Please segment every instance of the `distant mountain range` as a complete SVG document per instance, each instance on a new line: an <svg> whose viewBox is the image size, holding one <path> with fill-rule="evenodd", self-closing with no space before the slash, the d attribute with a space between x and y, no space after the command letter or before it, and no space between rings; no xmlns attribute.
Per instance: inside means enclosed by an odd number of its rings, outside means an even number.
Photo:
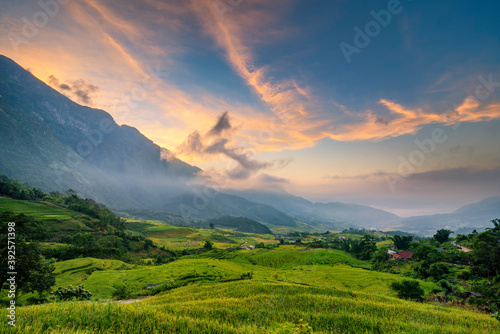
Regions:
<svg viewBox="0 0 500 334"><path fill-rule="evenodd" d="M475 229L479 232L489 227L493 226L490 221L493 219L500 218L500 197L490 197L476 203L466 205L451 213L419 216L403 219L397 229L426 236L430 236L434 234L437 229L449 229L455 232L455 234L466 234L470 233Z"/></svg>
<svg viewBox="0 0 500 334"><path fill-rule="evenodd" d="M324 203L314 203L303 198L284 192L241 191L237 190L230 190L229 193L245 198L248 200L259 203L265 203L278 209L293 217L297 220L313 224L321 224L337 229L341 229L351 227L366 228L368 229L373 228L380 229L389 227L400 223L402 218L389 212L362 205L336 202Z"/></svg>
<svg viewBox="0 0 500 334"><path fill-rule="evenodd" d="M0 55L0 173L40 188L45 191L64 191L71 188L81 195L96 200L119 212L138 212L148 216L156 216L162 212L198 219L211 219L229 215L248 218L268 225L295 227L298 221L323 229L337 230L350 227L386 229L394 229L427 235L432 235L437 228L449 228L457 232L488 227L491 219L500 217L500 197L492 198L462 208L450 214L413 217L404 219L386 211L360 205L335 202L329 203L313 203L303 198L282 192L242 191L236 190L220 192L211 189L209 198L200 198L196 188L189 186L201 170L178 159L167 149L159 147L133 127L116 124L111 115L104 111L79 105L45 84L10 59Z"/></svg>

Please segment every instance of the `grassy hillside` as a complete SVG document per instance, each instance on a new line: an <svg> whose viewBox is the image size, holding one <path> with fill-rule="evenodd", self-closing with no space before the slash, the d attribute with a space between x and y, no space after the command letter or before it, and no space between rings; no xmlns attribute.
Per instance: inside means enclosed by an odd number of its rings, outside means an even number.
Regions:
<svg viewBox="0 0 500 334"><path fill-rule="evenodd" d="M93 231L95 230L84 223L90 225L97 222L98 220L83 214L57 206L49 202L32 202L20 200L16 200L5 197L0 197L0 211L9 211L18 214L24 214L32 217L39 221L43 222L51 238L55 238L67 235L73 233L89 231Z"/></svg>
<svg viewBox="0 0 500 334"><path fill-rule="evenodd" d="M185 286L140 302L130 304L75 302L17 308L18 323L15 332L36 334L41 333L184 333L307 333L296 329L301 321L310 325L314 333L465 333L494 333L500 331L500 323L486 315L458 309L404 301L389 297L329 288L320 288L284 283L259 282L254 280L214 284ZM7 325L4 320L0 325L0 332L7 332ZM1 309L0 316L5 318L6 310Z"/></svg>
<svg viewBox="0 0 500 334"><path fill-rule="evenodd" d="M396 292L391 289L391 283L405 279L400 275L369 270L373 262L361 260L354 254L331 248L343 236L358 242L363 239L362 233L350 230L339 233L291 233L276 240L274 235L210 228L172 226L159 221L113 220L114 225L104 224L106 209L93 216L71 210L78 208L92 213L92 207L81 206L87 201L68 196L57 199L49 196L46 201L38 202L0 198L0 211L23 213L41 222L49 235L39 243L44 255L58 260L54 265L55 285L51 290L84 284L93 296L93 302L55 302L56 298L49 299L50 303L37 306L24 306L34 294L24 294L17 297L17 325L11 332L25 333L280 333L492 333L500 331L500 322L486 314L466 308L412 302L396 299ZM442 287L429 280L417 280L427 296L434 296ZM374 241L385 244L388 234L371 231ZM1 322L0 333L7 332L7 322ZM1 308L0 316L6 316L6 308ZM205 247L207 241L216 248ZM2 301L6 299L3 290Z"/></svg>
<svg viewBox="0 0 500 334"><path fill-rule="evenodd" d="M274 236L223 229L214 229L195 227L183 227L167 225L163 222L155 221L147 221L127 220L125 226L127 230L152 239L155 243L176 250L201 248L206 240L213 242L215 247L222 249L239 246L244 243L248 246L257 244L263 242L267 244L273 244L278 242L274 240Z"/></svg>
<svg viewBox="0 0 500 334"><path fill-rule="evenodd" d="M243 250L230 253L215 251L197 255L185 256L179 260L158 266L132 265L120 261L86 258L69 260L56 263L56 287L75 286L84 283L86 288L98 298L107 299L114 297L118 290L126 288L126 294L121 298L132 298L151 294L145 289L149 285L159 285L166 282L175 282L181 285L198 284L242 279L249 272L253 281L266 282L279 282L320 287L332 287L354 291L361 291L390 296L397 296L390 288L390 283L402 279L399 275L371 271L350 266L344 263L362 266L367 264L362 261L356 260L349 255L338 251L306 251L302 249L290 250L259 250L247 251ZM427 294L439 287L434 283L421 281L422 286Z"/></svg>

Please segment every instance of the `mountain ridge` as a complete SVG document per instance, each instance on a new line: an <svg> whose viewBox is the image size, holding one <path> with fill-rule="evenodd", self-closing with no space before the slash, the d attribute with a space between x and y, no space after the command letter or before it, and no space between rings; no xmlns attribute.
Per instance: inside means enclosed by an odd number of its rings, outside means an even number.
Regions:
<svg viewBox="0 0 500 334"><path fill-rule="evenodd" d="M311 223L325 224L337 228L346 228L348 225L363 228L378 228L389 227L401 221L402 218L389 212L368 206L357 204L337 202L319 203L310 201L302 197L285 192L269 192L254 190L241 191L232 189L228 192L255 202L266 203L290 215L299 220L305 220Z"/></svg>
<svg viewBox="0 0 500 334"><path fill-rule="evenodd" d="M450 213L445 213L430 215L414 216L403 219L402 223L397 228L403 231L408 232L421 234L427 236L432 236L437 229L451 229L457 234L466 234L470 233L474 230L481 231L491 226L490 221L500 217L500 196L492 196L476 202L465 205Z"/></svg>

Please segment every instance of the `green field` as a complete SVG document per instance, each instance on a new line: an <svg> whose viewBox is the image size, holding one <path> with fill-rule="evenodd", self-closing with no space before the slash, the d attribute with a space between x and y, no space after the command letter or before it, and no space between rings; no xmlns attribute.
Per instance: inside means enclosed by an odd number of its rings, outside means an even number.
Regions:
<svg viewBox="0 0 500 334"><path fill-rule="evenodd" d="M171 226L159 221L143 221L127 220L125 230L136 238L129 242L129 252L120 260L106 259L107 254L101 254L101 259L84 256L54 263L56 284L53 288L83 285L93 294L93 302L52 302L37 306L23 306L33 294L18 297L16 328L10 328L6 321L0 322L0 333L272 333L500 333L500 322L486 314L463 308L406 301L396 298L396 292L389 287L392 282L403 280L405 276L369 270L372 265L340 250L328 249L310 249L299 244L278 245L274 235L245 233L229 230ZM98 241L112 243L116 236L101 235L109 232L90 228L96 219L47 203L39 203L0 198L0 210L27 214L43 222L51 234L51 238L40 243L42 249L52 252L69 250L72 246L57 239L87 231L98 236ZM441 287L430 281L419 281L427 297ZM325 235L315 234L303 238L304 242L314 242ZM216 249L209 251L200 251L206 241L211 241ZM166 262L154 262L159 251L168 258ZM156 245L145 248L144 238L150 238ZM0 311L0 316L5 320L7 311L4 306ZM300 329L306 322L311 330ZM386 245L391 242L383 241L379 245ZM250 244L261 248L250 249Z"/></svg>
<svg viewBox="0 0 500 334"><path fill-rule="evenodd" d="M152 239L156 243L172 249L193 249L202 247L206 240L213 242L215 247L221 249L232 247L243 243L242 238L247 242L247 247L251 245L255 245L262 242L271 244L275 244L274 236L250 233L240 232L228 229L210 229L202 228L180 227L168 225L163 222L155 221L147 221L127 220L126 225L127 230L133 233L137 233Z"/></svg>
<svg viewBox="0 0 500 334"><path fill-rule="evenodd" d="M74 232L83 232L90 231L93 230L84 224L86 222L91 222L96 220L83 214L60 207L48 202L32 202L20 200L16 200L5 197L0 197L0 211L9 211L18 214L24 214L32 217L39 221L44 222L48 232L54 236L62 236Z"/></svg>
<svg viewBox="0 0 500 334"><path fill-rule="evenodd" d="M82 284L99 299L109 299L113 297L113 292L123 286L127 287L131 297L146 295L146 286L150 284L160 284L168 280L185 284L219 282L237 279L243 274L251 272L253 276L252 280L262 282L279 282L318 287L331 287L353 291L360 291L389 296L397 296L389 287L391 282L402 279L397 275L372 271L348 265L349 264L362 266L364 262L356 259L349 255L337 250L321 250L305 251L303 249L275 250L257 249L249 251L244 250L228 253L217 250L195 256L186 256L179 260L159 266L130 265L120 261L89 258L75 259L56 263L56 287L76 286ZM435 283L420 281L427 294L433 289L438 287Z"/></svg>
<svg viewBox="0 0 500 334"><path fill-rule="evenodd" d="M4 197L0 197L0 211L9 211L13 212L17 214L22 213L29 216L35 216L39 220L45 221L64 220L68 220L72 219L76 216L83 216L78 214L73 211L62 208L56 206L51 203L37 202L31 202L20 200L15 200L10 198Z"/></svg>
<svg viewBox="0 0 500 334"><path fill-rule="evenodd" d="M315 333L472 333L499 333L500 322L484 314L453 308L403 301L395 298L332 288L320 288L280 282L245 281L185 286L163 294L130 304L84 302L70 302L18 308L16 330L9 331L6 321L0 322L0 332L27 333L149 333L300 333L290 330L302 321L309 324ZM1 309L0 316L5 320L6 310Z"/></svg>

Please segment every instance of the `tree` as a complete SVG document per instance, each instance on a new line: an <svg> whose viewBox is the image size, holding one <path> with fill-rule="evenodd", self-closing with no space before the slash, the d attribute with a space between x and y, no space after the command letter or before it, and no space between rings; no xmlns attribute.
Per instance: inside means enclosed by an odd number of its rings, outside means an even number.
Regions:
<svg viewBox="0 0 500 334"><path fill-rule="evenodd" d="M473 252L472 254L473 264L477 272L485 272L487 276L494 275L500 275L500 243L497 241L500 240L500 229L497 229L499 220L497 219L492 221L495 227L486 231L473 236Z"/></svg>
<svg viewBox="0 0 500 334"><path fill-rule="evenodd" d="M443 279L446 275L450 273L450 270L449 266L445 263L441 262L438 262L431 264L428 270L428 275L434 279L435 281L439 281Z"/></svg>
<svg viewBox="0 0 500 334"><path fill-rule="evenodd" d="M414 260L413 269L414 273L420 278L426 278L430 276L430 268L433 263L439 262L443 260L443 254L439 252L436 248L426 245L424 245L419 247L413 252L412 256L413 262Z"/></svg>
<svg viewBox="0 0 500 334"><path fill-rule="evenodd" d="M206 240L203 248L207 251L212 250L213 248L213 243L211 241L207 240L207 242Z"/></svg>
<svg viewBox="0 0 500 334"><path fill-rule="evenodd" d="M154 244L152 240L148 238L147 237L144 241L144 249L147 250L150 248L154 248Z"/></svg>
<svg viewBox="0 0 500 334"><path fill-rule="evenodd" d="M93 233L86 232L84 233L78 233L71 237L70 239L70 243L74 245L76 247L88 249L91 249L96 247L96 242L95 237L91 234Z"/></svg>
<svg viewBox="0 0 500 334"><path fill-rule="evenodd" d="M486 230L492 230L494 232L498 230L500 230L500 219L492 219L494 220L490 220L492 221L490 222L494 224L494 228L486 228Z"/></svg>
<svg viewBox="0 0 500 334"><path fill-rule="evenodd" d="M412 240L413 242L413 237L411 236L404 236L396 235L393 237L388 238L393 241L395 248L399 250L408 250L410 247Z"/></svg>
<svg viewBox="0 0 500 334"><path fill-rule="evenodd" d="M92 296L92 293L84 288L84 284L81 285L74 288L70 285L66 288L59 287L53 294L56 298L56 299L60 301L77 300L91 300Z"/></svg>
<svg viewBox="0 0 500 334"><path fill-rule="evenodd" d="M210 229L214 229L214 223L209 223Z"/></svg>
<svg viewBox="0 0 500 334"><path fill-rule="evenodd" d="M427 261L431 263L437 262L442 260L443 258L443 254L438 251L437 248L427 245L422 245L424 246L420 246L413 252L412 257L413 261Z"/></svg>
<svg viewBox="0 0 500 334"><path fill-rule="evenodd" d="M449 240L449 236L453 233L454 233L453 231L444 229L439 229L433 237L437 242L441 243L448 242Z"/></svg>
<svg viewBox="0 0 500 334"><path fill-rule="evenodd" d="M419 301L423 301L424 291L420 286L420 282L413 280L405 280L398 282L396 281L391 283L391 288L397 292L398 298Z"/></svg>
<svg viewBox="0 0 500 334"><path fill-rule="evenodd" d="M38 201L43 198L43 197L47 195L44 192L37 188L33 188L32 191L32 199L36 201Z"/></svg>
<svg viewBox="0 0 500 334"><path fill-rule="evenodd" d="M23 214L17 215L7 212L0 214L0 254L7 255L13 244L8 242L9 233L15 233L15 268L11 269L8 256L0 256L0 291L11 276L7 273L13 271L17 272L16 279L16 289L18 293L24 293L37 292L40 294L49 290L51 286L55 285L55 279L53 273L55 268L51 261L48 261L42 256L38 241L46 236L43 224Z"/></svg>
<svg viewBox="0 0 500 334"><path fill-rule="evenodd" d="M376 242L374 236L370 235L364 235L362 239L361 238L360 247L359 258L363 260L370 260L372 256L372 254L376 252L377 247L376 246Z"/></svg>
<svg viewBox="0 0 500 334"><path fill-rule="evenodd" d="M375 270L384 270L390 268L392 263L391 263L388 252L388 248L386 247L382 247L376 252L374 254L372 258L373 266L372 268Z"/></svg>

